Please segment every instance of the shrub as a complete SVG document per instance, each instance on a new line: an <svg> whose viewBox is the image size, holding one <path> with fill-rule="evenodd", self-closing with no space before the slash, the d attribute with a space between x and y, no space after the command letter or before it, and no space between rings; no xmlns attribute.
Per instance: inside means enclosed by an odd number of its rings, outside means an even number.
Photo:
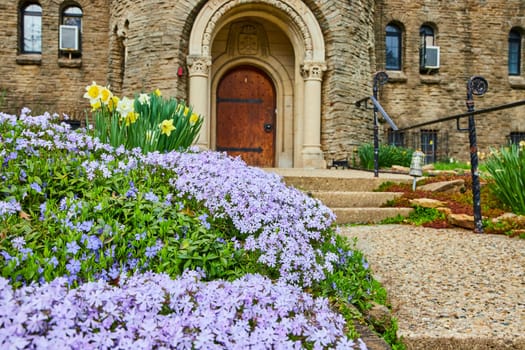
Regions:
<svg viewBox="0 0 525 350"><path fill-rule="evenodd" d="M499 150L491 150L491 153L485 162L486 169L494 181L491 184L494 195L511 208L514 213L519 214L525 214L525 193L523 190L525 187L525 141L521 141L519 145L513 144L508 147L504 147Z"/></svg>
<svg viewBox="0 0 525 350"><path fill-rule="evenodd" d="M390 145L383 145L379 145L378 162L380 168L388 168L394 165L398 165L407 167L410 166L413 150L406 148ZM358 154L361 168L367 169L369 170L374 169L374 146L371 144L363 144L358 149Z"/></svg>

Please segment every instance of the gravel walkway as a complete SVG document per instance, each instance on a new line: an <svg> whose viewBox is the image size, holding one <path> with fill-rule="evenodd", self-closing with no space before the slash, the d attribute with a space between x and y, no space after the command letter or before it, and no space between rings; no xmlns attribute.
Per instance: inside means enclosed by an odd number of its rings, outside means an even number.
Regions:
<svg viewBox="0 0 525 350"><path fill-rule="evenodd" d="M476 234L470 231L455 229L438 230L404 225L380 225L376 226L357 226L341 227L341 235L358 238L358 248L364 252L376 277L387 290L399 328L398 335L402 337L408 349L452 349L456 350L491 349L525 349L525 239L511 238L501 235Z"/></svg>

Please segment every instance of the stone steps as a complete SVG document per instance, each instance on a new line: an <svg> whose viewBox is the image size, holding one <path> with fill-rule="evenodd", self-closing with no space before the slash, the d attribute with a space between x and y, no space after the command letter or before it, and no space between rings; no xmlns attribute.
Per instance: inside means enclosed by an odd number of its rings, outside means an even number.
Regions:
<svg viewBox="0 0 525 350"><path fill-rule="evenodd" d="M411 178L407 177L392 178L388 177L374 177L351 173L347 175L343 173L321 173L312 171L309 175L296 175L284 174L283 178L286 183L299 189L320 200L335 212L337 224L357 224L378 223L385 219L395 217L399 215L408 216L413 208L403 208L383 207L384 204L398 197L401 193L385 192L374 192L381 184L388 181L395 182L411 182Z"/></svg>

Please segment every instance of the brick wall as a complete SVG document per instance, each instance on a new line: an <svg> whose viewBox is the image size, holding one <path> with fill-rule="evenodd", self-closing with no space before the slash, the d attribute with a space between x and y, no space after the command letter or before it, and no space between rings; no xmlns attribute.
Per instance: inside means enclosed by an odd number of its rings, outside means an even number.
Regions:
<svg viewBox="0 0 525 350"><path fill-rule="evenodd" d="M393 21L403 27L403 72L388 72L392 78L381 91L381 102L399 126L403 127L468 111L465 105L467 80L474 75L482 75L488 82L490 90L482 97L475 97L475 108L480 109L513 101L525 99L524 76L510 79L507 72L508 34L513 27L525 28L525 4L522 0L464 1L445 0L441 1L416 1L385 0L377 1L375 21L377 48L377 70L384 70L384 31L387 24ZM512 131L525 131L525 106L496 113L484 114L476 118L479 151L487 152L490 146L498 146L506 142L506 137ZM419 70L419 47L420 43L419 30L424 23L435 27L436 45L440 47L441 55L440 70L431 74L421 74ZM456 133L456 122L447 123L437 124L425 128L449 131L450 156L466 160L469 155L468 133ZM467 127L467 120L463 119L462 126ZM525 57L522 52L522 64Z"/></svg>
<svg viewBox="0 0 525 350"><path fill-rule="evenodd" d="M5 0L0 3L0 20L2 24L0 32L0 91L6 91L6 97L2 109L15 114L24 106L31 108L36 113L45 111L74 114L83 119L83 111L86 107L86 101L82 99L84 88L94 80L101 84L106 83L108 72L108 24L109 18L106 0L80 0L76 2L83 9L82 59L70 61L66 58L59 58L58 42L59 34L60 3L56 1L42 0L40 4L43 12L42 21L42 54L37 56L31 55L20 55L19 50L19 1L11 0Z"/></svg>

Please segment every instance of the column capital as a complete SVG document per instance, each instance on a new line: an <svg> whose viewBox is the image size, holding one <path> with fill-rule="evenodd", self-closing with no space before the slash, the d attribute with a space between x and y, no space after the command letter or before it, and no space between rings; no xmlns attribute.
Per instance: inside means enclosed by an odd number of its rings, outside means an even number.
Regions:
<svg viewBox="0 0 525 350"><path fill-rule="evenodd" d="M209 70L212 64L212 60L210 56L187 56L187 62L189 74L190 77L196 76L209 77Z"/></svg>
<svg viewBox="0 0 525 350"><path fill-rule="evenodd" d="M305 61L301 66L301 75L303 76L304 80L317 80L322 81L322 75L324 71L326 71L327 67L325 63L323 62Z"/></svg>

